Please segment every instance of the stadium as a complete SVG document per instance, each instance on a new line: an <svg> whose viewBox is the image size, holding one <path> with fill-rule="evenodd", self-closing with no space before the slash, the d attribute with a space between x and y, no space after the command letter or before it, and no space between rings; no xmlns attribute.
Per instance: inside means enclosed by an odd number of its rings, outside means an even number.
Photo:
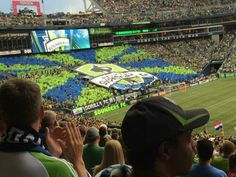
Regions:
<svg viewBox="0 0 236 177"><path fill-rule="evenodd" d="M57 113L57 120L73 122L88 127L94 126L99 128L101 124L105 124L112 129L120 129L121 123L128 109L136 102L150 97L160 95L169 98L185 109L200 107L206 108L210 113L210 121L204 126L193 131L198 137L216 137L235 140L236 126L236 114L235 110L236 98L235 90L236 86L236 0L200 0L196 1L192 0L169 1L136 0L124 1L89 0L90 6L85 8L85 12L69 13L58 12L44 15L42 7L46 2L34 0L12 0L12 13L0 12L0 85L11 78L18 78L31 80L39 85L44 101L45 110L51 110ZM220 129L215 127L220 124Z"/></svg>

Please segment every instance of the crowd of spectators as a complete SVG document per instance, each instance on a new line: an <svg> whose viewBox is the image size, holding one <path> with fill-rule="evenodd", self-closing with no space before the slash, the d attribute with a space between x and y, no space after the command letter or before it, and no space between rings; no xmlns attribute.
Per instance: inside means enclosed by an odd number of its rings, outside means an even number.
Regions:
<svg viewBox="0 0 236 177"><path fill-rule="evenodd" d="M220 73L235 73L236 71L236 55L235 48L235 44L233 44L231 53L230 54L229 58L225 60L219 70Z"/></svg>
<svg viewBox="0 0 236 177"><path fill-rule="evenodd" d="M234 42L235 38L235 31L231 31L233 32L230 32L224 35L224 36L220 42L220 43L217 48L216 46L215 48L211 53L211 59L216 60L220 60L222 61L228 57L228 55L230 55L232 47L232 43Z"/></svg>
<svg viewBox="0 0 236 177"><path fill-rule="evenodd" d="M180 163L173 157L180 158L184 158L184 153L187 152L188 160L184 161L189 168L185 170L185 175L189 171L192 164L196 164L217 167L225 176L232 177L236 172L235 154L236 152L236 136L225 137L223 128L217 130L216 136L209 134L205 126L202 132L192 134L192 129L197 128L207 123L210 115L206 109L196 109L189 111L185 111L185 113L199 114L197 118L193 117L197 121L187 122L187 125L181 125L179 116L184 110L173 102L162 97L155 97L147 98L153 102L148 102L144 105L145 100L134 105L127 113L122 123L121 131L116 128L112 128L107 122L90 117L85 119L81 117L71 115L60 112L44 111L41 100L39 105L35 104L28 104L37 99L41 99L41 94L34 96L21 94L28 91L34 92L33 88L27 91L32 85L23 85L23 92L17 92L15 96L10 95L19 89L7 87L3 84L1 88L1 110L2 112L0 121L1 131L1 156L11 153L12 155L19 154L23 152L44 153L43 159L53 156L53 160L60 160L57 158L64 158L73 164L74 169L80 162L82 166L75 169L77 173L81 172L86 173L78 176L88 176L85 169L93 176L97 173L110 165L117 164L122 165L126 163L132 165L134 171L137 164L134 158L148 163L152 163L149 158L146 159L139 156L130 156L131 148L138 148L142 150L135 151L145 156L152 154L149 150L153 148L153 154L157 159L156 148L158 148L158 155L163 151L166 155L161 157L168 160L171 166L171 160L175 160L175 162ZM30 141L14 141L14 149L9 145L4 144L9 136L9 128L13 130L13 126L18 132L26 134L23 130L33 131L27 137L32 137L37 135L37 142L41 142L41 137L48 151L46 151L42 145L36 149L33 145L27 144L27 146L18 146ZM19 113L24 111L29 112L27 108L31 105L36 105L40 111L40 116L37 120L37 128L32 127L24 122ZM17 102L19 95L22 99L23 108L17 110L17 114L13 114L14 117L19 119L9 119L4 113L12 111L7 106L12 105L9 99L9 94L11 99L15 99L17 103L21 102ZM203 148L203 152L210 153L206 156L201 156L201 149L198 145L206 140L210 148ZM5 174L10 174L9 170L4 170L5 166L9 167L9 163L3 163L3 159L8 161L8 158L1 158L1 171ZM100 137L110 137L103 145L100 145ZM79 153L80 158L79 161L70 158L76 155L73 150ZM166 108L167 106L178 111L174 112L176 114L170 114ZM157 104L151 99L160 99L165 103L159 102ZM57 175L63 174L64 169L60 171L58 167ZM27 157L20 165L28 164ZM53 169L57 166L55 162L50 164ZM28 172L28 170L20 170L21 174ZM163 145L161 150L160 145L156 146L158 141ZM183 154L176 153L175 149L182 152ZM201 160L206 160L209 162L203 164ZM159 127L164 125L168 126L163 129ZM19 82L18 78L12 81ZM169 134L173 135L168 135L169 130L173 130ZM184 141L189 142L184 146ZM172 158L167 154L173 154ZM21 159L19 155L15 159ZM42 163L45 167L48 163ZM37 85L38 94L40 89ZM106 170L106 175L110 172ZM25 81L24 83L28 82L33 83L30 81ZM73 149L69 146L74 145ZM35 170L31 167L30 171ZM13 91L7 91L9 88ZM15 104L17 108L19 104ZM179 120L174 116L178 116ZM199 170L197 173L203 172ZM162 112L165 108L165 113ZM15 124L18 124L16 129ZM102 128L104 133L101 133ZM168 105L163 108L164 105ZM182 117L182 121L185 121ZM76 174L71 176L77 176Z"/></svg>
<svg viewBox="0 0 236 177"><path fill-rule="evenodd" d="M196 72L200 72L202 68L212 60L220 60L222 61L229 58L224 64L220 71L228 72L235 71L235 63L232 59L234 56L232 47L235 40L235 32L233 31L224 34L219 42L219 44L210 38L206 38L165 42L159 42L155 44L151 44L134 46L125 46L113 47L117 50L110 49L108 51L106 48L98 49L96 54L94 54L94 62L103 63L107 63L106 59L113 63L122 64L126 64L136 69L141 69L132 65L135 61L138 65L145 64L145 60L154 59L162 59L171 65L180 66L190 69ZM77 56L76 51L74 54L70 56L66 54L61 54L47 55L46 59L49 60L58 67L53 68L54 66L50 68L45 67L34 71L26 72L17 72L14 74L7 72L7 74L36 81L40 85L43 95L55 86L55 85L65 84L69 77L76 76L71 69L74 66L86 63L87 58L92 58L86 56L84 60L75 59L73 55ZM78 93L75 94L75 99L72 99L72 93L67 90L72 90L75 84L78 85L79 75L65 87L58 87L59 91L57 97L61 98L64 92L65 99L60 101L52 99L51 94L46 95L47 102L45 103L47 108L52 109L60 109L67 108L72 109L75 104L78 108L93 103L94 100L98 101L112 97L112 93L108 93L109 91L102 92L91 87L87 90L83 89L82 85L80 90L84 97L78 97ZM43 21L38 19L45 17L16 17L1 13L0 16L6 23L12 16L16 23L21 23L21 20L25 18L32 22L36 19L36 21ZM202 1L196 1L196 7L207 6L213 6L220 3L217 1L206 2ZM180 3L172 4L173 9L168 10L174 10L177 8L184 8L180 5L182 1L177 1ZM35 55L34 57L43 61L46 57L43 55ZM171 70L162 70L162 73L166 71L170 74L173 70L170 66ZM49 76L60 76L59 80ZM60 15L70 17L70 14L64 14ZM100 100L92 99L99 96ZM93 16L83 16L87 19ZM171 6L166 4L162 0L166 7ZM118 3L128 3L124 1ZM153 3L155 2L148 1L148 3ZM20 67L19 71L24 70ZM155 67L151 68L157 71ZM142 71L149 72L146 70L140 70ZM27 62L31 61L27 58ZM153 73L150 69L149 73ZM41 78L43 74L44 79ZM22 57L20 60L23 61ZM75 100L78 98L79 101ZM11 66L9 65L7 69ZM144 65L143 68L147 66Z"/></svg>
<svg viewBox="0 0 236 177"><path fill-rule="evenodd" d="M211 56L212 60L218 60L223 61L223 63L219 69L218 72L221 73L235 73L236 71L236 60L235 55L236 57L235 48L235 31L231 31L233 32L226 34L224 39L223 39L218 47L213 50L212 51Z"/></svg>
<svg viewBox="0 0 236 177"><path fill-rule="evenodd" d="M223 66L224 70L230 70L235 71L234 61L235 55L234 49L235 37L235 31L231 31L226 33L218 43L213 40L208 38L202 39L197 39L177 41L166 42L154 44L140 45L139 48L149 53L151 57L163 58L170 63L174 64L178 66L183 66L187 68L190 68L195 71L200 72L210 61L214 60L223 61L226 59L226 61Z"/></svg>
<svg viewBox="0 0 236 177"><path fill-rule="evenodd" d="M42 16L40 17L38 16L14 16L13 14L9 13L10 14L0 13L0 26L43 26L44 24L44 20L42 20L46 17Z"/></svg>
<svg viewBox="0 0 236 177"><path fill-rule="evenodd" d="M227 174L231 170L233 165L234 167L236 164L230 164L230 160L231 156L233 156L235 152L236 138L235 136L227 136L229 137L224 136L223 130L215 133L217 134L209 134L206 128L203 128L201 133L194 133L193 138L193 142L197 143L200 140L209 140L212 144L214 149L213 152L213 156L211 161L211 165L217 168L223 170ZM99 120L92 117L88 118L82 118L78 116L74 116L60 112L57 112L57 121L62 127L65 123L72 122L80 126L81 131L84 131L83 135L86 135L86 130L90 134L94 136L102 136L98 134L98 130L102 129L102 128L106 129L106 134L105 132L106 137L109 137L103 146L99 145L99 146L104 147L105 145L105 153L110 153L112 152L107 152L106 148L106 144L112 140L116 140L120 141L120 144L123 145L123 142L121 138L121 134L120 129L112 128L115 126L120 128L120 123L115 122L109 123L103 120ZM193 160L193 164L197 164L200 157L196 154ZM99 161L97 164L101 163L101 160L99 156ZM124 154L125 156L125 149L123 146ZM87 144L85 136L85 145ZM93 162L97 160L93 158ZM111 163L110 161L105 163ZM101 170L106 167L104 167L99 170ZM107 158L106 156L102 158ZM102 139L102 137L99 138ZM108 126L111 125L113 126Z"/></svg>
<svg viewBox="0 0 236 177"><path fill-rule="evenodd" d="M219 72L226 73L235 73L236 71L236 60L228 59L230 60L228 60L224 62L222 67L220 68Z"/></svg>
<svg viewBox="0 0 236 177"><path fill-rule="evenodd" d="M196 77L179 77L182 75L188 75L200 73L203 67L208 64L211 60L220 60L222 61L230 56L233 58L234 54L230 54L234 51L232 48L235 38L235 32L227 32L222 38L219 44L210 38L206 38L186 40L175 41L150 44L145 44L134 46L127 45L100 49L93 51L94 55L93 63L113 63L128 69L134 69L138 71L148 72L169 83L172 78L171 82L186 81ZM78 66L87 62L90 63L89 56L83 50L83 58L80 52L73 51L73 56L67 54L39 55L31 56L27 58L21 57L9 57L7 60L1 57L1 63L0 68L3 73L12 76L16 76L20 78L29 79L37 82L40 86L45 99L45 106L49 109L59 110L68 109L70 110L75 108L82 107L104 100L108 99L114 96L112 92L104 88L94 86L87 83L87 81L81 79L81 75L73 71L73 67ZM225 63L221 69L223 71L235 70L234 65L229 64ZM37 65L46 65L41 68L37 68ZM17 65L20 60L21 65Z"/></svg>
<svg viewBox="0 0 236 177"><path fill-rule="evenodd" d="M223 3L216 0L201 1L194 1L190 0L186 1L183 0L173 1L172 0L166 1L161 0L157 1L143 0L139 0L125 1L121 0L119 1L99 1L101 6L105 7L108 11L118 15L127 21L151 20L166 20L184 18L189 17L202 16L206 16L234 12L235 10L232 4L235 2L230 1L226 3L224 1Z"/></svg>
<svg viewBox="0 0 236 177"><path fill-rule="evenodd" d="M152 20L169 20L192 17L201 16L207 16L230 13L235 12L235 1L231 0L226 1L210 0L207 1L201 0L196 1L192 0L181 0L175 1L171 0L167 1L161 0L157 1L151 0L137 0L125 1L127 0L109 1L101 0L97 1L103 8L107 10L107 13L103 13L91 12L88 13L80 12L78 14L62 13L58 13L40 16L14 16L10 13L11 14L0 13L0 26L17 26L21 25L36 26L42 26L45 24L44 19L66 19L70 20L72 25L86 25L104 23L131 22L143 21Z"/></svg>
<svg viewBox="0 0 236 177"><path fill-rule="evenodd" d="M152 53L160 58L164 58L165 60L178 66L182 66L193 69L195 71L200 71L204 65L205 65L210 62L209 54L210 50L215 47L217 46L213 40L209 39L192 39L194 40L189 40L172 42L158 43L154 45L143 45L139 47L141 48L151 53Z"/></svg>
<svg viewBox="0 0 236 177"><path fill-rule="evenodd" d="M235 53L232 46L235 40L235 32L225 34L219 44L209 39L200 39L160 43L156 44L140 45L138 48L148 52L148 57L145 53L145 58L161 58L168 62L177 66L182 66L193 69L195 71L199 71L208 63L213 59L222 61L227 59L221 69L224 72L236 72L236 66ZM122 0L119 1L100 1L100 3L110 11L117 13L122 13L122 18L127 21L137 20L147 20L147 17L153 19L157 18L161 19L178 18L185 17L188 13L188 16L207 15L211 15L220 13L233 12L235 7L228 4L236 3L235 0L220 1L216 0L204 1L205 0L189 1L187 3L183 0L173 1L166 1L162 0L156 1L149 0L130 1ZM104 120L98 119L91 116L87 117L79 117L66 112L64 111L58 111L56 117L60 126L64 126L67 122L72 122L84 128L85 132L91 127L101 128L102 125L109 128L107 129L110 139L120 140L120 129L108 127L121 127L119 122L108 122ZM235 152L236 138L235 136L225 137L221 134L220 136L216 135L209 135L205 130L204 133L196 134L194 136L194 140L197 141L204 138L211 140L214 145L214 153L217 158L214 159L225 158L228 165L226 169L224 165L216 165L216 160L211 163L227 173L229 172L229 160L231 156ZM22 17L12 16L8 14L0 14L0 25L4 26L9 24L14 25L27 25L36 26L43 25L41 19L46 17ZM82 18L76 17L72 19L72 24L90 24L91 22L96 23L107 22L110 18L100 14L93 14ZM38 80L40 75L58 75L64 70L56 68L57 69L47 69L39 71L27 73L20 77L34 80ZM70 102L57 103L52 100L47 100L44 106L49 109L56 108L63 108L68 106ZM224 150L231 147L232 151L228 153L226 159ZM53 81L45 79L46 85L50 85ZM42 93L46 92L42 85ZM113 18L119 21L119 16ZM0 79L0 86L3 81L3 79ZM136 13L142 9L139 15ZM98 165L102 162L100 158L100 162L95 165ZM64 14L69 18L72 16ZM95 16L100 17L96 19L93 17ZM161 8L163 12L158 12ZM90 171L92 175L92 167ZM147 12L151 13L148 16ZM131 19L132 14L133 16L132 20Z"/></svg>

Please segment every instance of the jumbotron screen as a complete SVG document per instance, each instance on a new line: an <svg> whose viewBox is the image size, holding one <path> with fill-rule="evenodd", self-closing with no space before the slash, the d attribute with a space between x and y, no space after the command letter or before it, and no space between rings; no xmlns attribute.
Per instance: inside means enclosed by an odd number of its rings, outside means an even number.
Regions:
<svg viewBox="0 0 236 177"><path fill-rule="evenodd" d="M67 29L63 30L39 30L33 31L31 32L32 48L32 53L42 53L60 51L66 51L82 49L86 49L90 48L89 34L87 29Z"/></svg>

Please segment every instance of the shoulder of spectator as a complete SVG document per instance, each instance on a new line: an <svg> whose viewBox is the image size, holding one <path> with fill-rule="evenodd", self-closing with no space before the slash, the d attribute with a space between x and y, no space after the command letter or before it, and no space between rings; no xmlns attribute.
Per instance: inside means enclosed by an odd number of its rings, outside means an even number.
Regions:
<svg viewBox="0 0 236 177"><path fill-rule="evenodd" d="M125 165L117 164L116 165L112 165L107 168L104 169L96 175L94 176L97 177L109 177L113 176L126 177L131 177L132 169L132 167L128 165L124 164Z"/></svg>

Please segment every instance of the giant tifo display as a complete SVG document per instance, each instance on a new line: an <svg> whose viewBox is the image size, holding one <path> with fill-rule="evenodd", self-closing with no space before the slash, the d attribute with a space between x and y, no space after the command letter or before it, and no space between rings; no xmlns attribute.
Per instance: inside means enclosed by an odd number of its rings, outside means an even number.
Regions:
<svg viewBox="0 0 236 177"><path fill-rule="evenodd" d="M201 84L210 80L214 80L216 72L218 71L218 77L235 77L234 69L227 59L235 56L234 52L235 40L235 32L234 28L236 19L236 15L232 14L223 16L218 16L216 21L210 17L206 17L199 19L186 19L175 21L149 21L134 23L110 24L102 24L83 26L63 26L57 27L53 26L49 27L45 26L35 27L13 27L1 26L0 31L0 74L1 82L7 79L14 77L24 78L32 80L39 84L45 101L45 107L49 109L62 110L75 114L88 114L99 115L116 109L120 109L134 102L139 99L153 95L162 95L175 92L179 90L184 91L189 87Z"/></svg>

